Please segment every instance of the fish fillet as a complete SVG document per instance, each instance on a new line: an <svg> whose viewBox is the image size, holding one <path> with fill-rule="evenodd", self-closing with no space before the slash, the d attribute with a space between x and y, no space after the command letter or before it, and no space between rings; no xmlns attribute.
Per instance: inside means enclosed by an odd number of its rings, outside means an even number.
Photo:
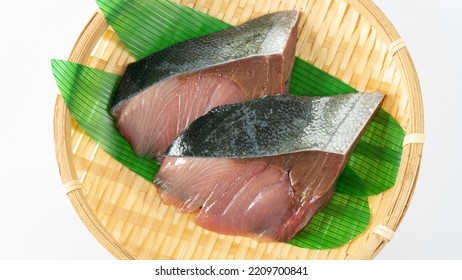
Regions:
<svg viewBox="0 0 462 280"><path fill-rule="evenodd" d="M188 40L165 49L139 61L130 64L123 75L120 85L113 98L111 111L116 120L116 125L138 155L146 155L154 157L160 157L177 135L195 119L218 105L229 104L246 101L265 95L272 95L287 91L294 60L298 18L299 14L295 10L265 15L238 26L206 36Z"/></svg>
<svg viewBox="0 0 462 280"><path fill-rule="evenodd" d="M182 212L199 211L195 221L202 227L223 234L248 236L263 241L288 241L309 222L314 215L328 203L335 189L335 182L346 164L352 150L372 117L381 105L384 95L379 93L360 93L323 97L305 97L289 95L268 96L243 103L219 106L196 120L176 138L168 150L154 181L165 204L174 204Z"/></svg>

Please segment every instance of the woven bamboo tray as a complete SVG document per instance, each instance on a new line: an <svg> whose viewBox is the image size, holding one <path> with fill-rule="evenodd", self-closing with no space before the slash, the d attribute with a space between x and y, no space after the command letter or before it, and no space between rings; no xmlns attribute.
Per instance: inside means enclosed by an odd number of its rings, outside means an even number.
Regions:
<svg viewBox="0 0 462 280"><path fill-rule="evenodd" d="M118 259L372 259L391 240L405 213L413 194L419 169L423 144L423 106L418 78L409 53L398 33L386 17L370 0L348 0L238 1L178 0L175 1L211 15L234 25L259 15L278 10L297 9L302 11L296 55L337 77L360 91L381 91L387 95L383 108L396 118L406 132L398 177L395 186L385 192L369 198L371 210L371 223L364 233L342 247L330 250L308 250L282 243L260 243L248 238L219 235L196 226L193 220L194 214L179 214L174 207L162 204L153 185L137 176L107 154L92 141L71 116L61 96L57 95L54 119L54 131L56 155L61 177L68 197L82 221L101 244ZM126 64L135 60L124 47L101 13L96 12L83 30L70 55L69 60L121 75Z"/></svg>

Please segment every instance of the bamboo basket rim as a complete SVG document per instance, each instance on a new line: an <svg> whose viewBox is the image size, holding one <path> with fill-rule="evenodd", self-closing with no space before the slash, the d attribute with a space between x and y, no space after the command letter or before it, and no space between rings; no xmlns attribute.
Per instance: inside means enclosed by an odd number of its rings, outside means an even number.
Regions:
<svg viewBox="0 0 462 280"><path fill-rule="evenodd" d="M406 109L410 111L410 118L405 131L406 136L403 145L403 151L397 183L400 187L392 197L393 203L386 222L378 225L371 230L363 247L357 250L355 254L346 256L346 259L373 259L391 239L406 213L413 195L418 176L424 140L423 109L421 90L416 70L405 44L392 24L375 4L369 0L343 0L356 9L364 17L369 20L388 46L390 52L394 58L408 90L408 105ZM95 215L87 200L77 175L71 146L69 142L71 127L71 115L59 93L55 102L54 122L54 134L56 158L66 194L81 220L98 241L117 259L135 259L134 255L127 250L108 232ZM99 38L110 27L100 12L96 11L86 25L76 41L68 60L72 62L84 63L91 53L92 47L95 43L95 38Z"/></svg>

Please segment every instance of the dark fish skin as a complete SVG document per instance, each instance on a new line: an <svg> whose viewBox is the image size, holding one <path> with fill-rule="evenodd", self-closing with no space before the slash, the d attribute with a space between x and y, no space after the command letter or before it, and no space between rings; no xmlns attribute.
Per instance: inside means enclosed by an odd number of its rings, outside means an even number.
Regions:
<svg viewBox="0 0 462 280"><path fill-rule="evenodd" d="M219 106L213 109L203 116L197 119L175 139L164 155L168 156L203 157L248 158L271 156L310 150L315 150L346 154L363 130L372 116L380 106L385 96L381 93L355 93L323 97L316 97L298 96L285 94L272 96L268 96L242 103Z"/></svg>
<svg viewBox="0 0 462 280"><path fill-rule="evenodd" d="M299 12L295 11L284 11L262 16L235 27L209 35L185 41L155 53L143 59L128 65L122 79L119 87L112 100L111 110L114 114L121 104L154 84L168 78L181 74L192 72L248 57L257 56L267 56L282 50L290 31L297 24ZM291 69L284 69L284 72L290 73Z"/></svg>

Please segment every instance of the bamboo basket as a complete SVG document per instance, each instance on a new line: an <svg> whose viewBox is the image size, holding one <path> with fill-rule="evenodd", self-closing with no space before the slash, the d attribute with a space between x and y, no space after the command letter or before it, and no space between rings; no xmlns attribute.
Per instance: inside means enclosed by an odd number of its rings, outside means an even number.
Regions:
<svg viewBox="0 0 462 280"><path fill-rule="evenodd" d="M371 210L371 222L364 233L341 247L329 250L308 250L282 243L259 243L249 238L219 235L196 226L193 220L194 214L179 214L174 207L162 204L154 187L105 153L79 126L71 116L61 96L57 95L54 119L54 131L56 155L60 173L66 193L81 220L100 243L117 259L372 259L391 240L407 209L413 194L420 164L423 145L423 108L419 82L412 60L404 42L390 22L370 0L341 0L245 1L176 0L175 1L211 15L234 25L239 24L255 16L278 10L296 9L304 12L300 24L296 55L333 75L361 91L381 91L387 95L383 108L396 118L404 129L406 134L398 176L394 187L378 195L369 198ZM70 55L69 60L120 75L128 63L135 60L124 47L101 13L96 12L82 31Z"/></svg>

